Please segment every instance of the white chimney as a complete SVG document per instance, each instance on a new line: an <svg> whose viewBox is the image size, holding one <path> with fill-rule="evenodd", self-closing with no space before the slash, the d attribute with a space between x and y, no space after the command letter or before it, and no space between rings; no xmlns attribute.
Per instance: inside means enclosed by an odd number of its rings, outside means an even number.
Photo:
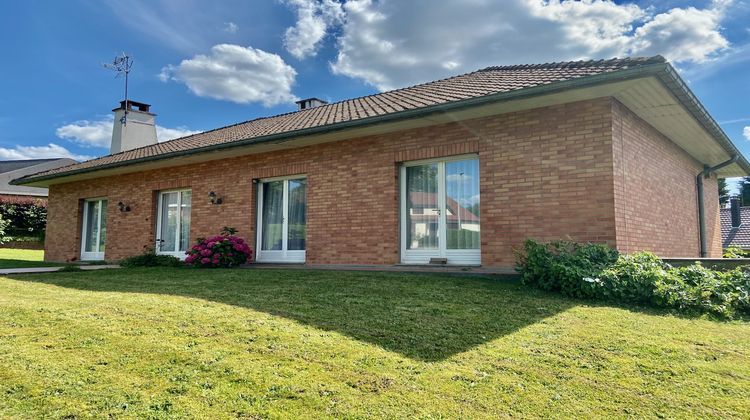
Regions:
<svg viewBox="0 0 750 420"><path fill-rule="evenodd" d="M149 112L150 106L151 105L129 100L120 102L120 108L113 109L114 115L114 121L110 153L112 154L134 149L145 146L157 144L157 139L155 121L155 114Z"/></svg>

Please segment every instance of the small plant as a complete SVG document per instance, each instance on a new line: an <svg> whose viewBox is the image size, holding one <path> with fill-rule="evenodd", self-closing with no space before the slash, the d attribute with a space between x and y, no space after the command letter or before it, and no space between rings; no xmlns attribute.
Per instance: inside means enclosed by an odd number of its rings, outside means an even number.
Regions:
<svg viewBox="0 0 750 420"><path fill-rule="evenodd" d="M198 238L197 242L187 253L186 264L198 267L207 268L214 268L221 267L225 268L243 264L251 260L252 255L252 251L242 238L235 236L238 230L228 227L224 227L220 235L209 238Z"/></svg>
<svg viewBox="0 0 750 420"><path fill-rule="evenodd" d="M126 258L120 261L120 266L128 268L139 267L180 267L184 264L179 258L168 255L160 255L156 254L153 248L148 247L144 247L144 253L142 254Z"/></svg>

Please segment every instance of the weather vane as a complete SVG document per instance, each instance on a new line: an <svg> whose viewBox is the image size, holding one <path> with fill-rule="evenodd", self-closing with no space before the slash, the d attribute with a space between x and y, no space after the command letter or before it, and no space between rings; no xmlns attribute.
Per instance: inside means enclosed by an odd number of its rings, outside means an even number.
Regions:
<svg viewBox="0 0 750 420"><path fill-rule="evenodd" d="M128 102L128 76L134 60L129 55L123 52L120 55L116 56L114 60L110 63L104 63L103 67L116 72L116 78L124 74L125 80L125 99L124 114L120 121L124 125L126 125L129 106Z"/></svg>

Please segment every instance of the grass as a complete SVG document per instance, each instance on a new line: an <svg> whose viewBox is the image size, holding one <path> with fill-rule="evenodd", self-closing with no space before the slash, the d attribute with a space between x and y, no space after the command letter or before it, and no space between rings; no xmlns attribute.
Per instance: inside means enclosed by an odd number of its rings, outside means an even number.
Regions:
<svg viewBox="0 0 750 420"><path fill-rule="evenodd" d="M58 263L43 262L44 251L42 250L15 249L9 248L0 248L0 269L15 268L42 267L56 266L65 265Z"/></svg>
<svg viewBox="0 0 750 420"><path fill-rule="evenodd" d="M163 268L30 275L0 278L0 417L210 417L298 418L321 417L547 417L745 417L750 410L750 324L675 317L662 312L595 306L529 289L507 279L447 275L285 270L199 270Z"/></svg>

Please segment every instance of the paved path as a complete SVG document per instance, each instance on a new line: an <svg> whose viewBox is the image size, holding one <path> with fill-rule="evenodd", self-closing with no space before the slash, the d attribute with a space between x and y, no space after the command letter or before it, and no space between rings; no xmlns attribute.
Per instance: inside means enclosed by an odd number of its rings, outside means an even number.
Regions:
<svg viewBox="0 0 750 420"><path fill-rule="evenodd" d="M38 273L47 273L56 272L64 268L63 266L59 266L55 267L42 267L20 268L16 268L0 269L0 275L13 274ZM120 265L80 265L79 268L86 271L91 270L95 270L115 268L120 268Z"/></svg>

